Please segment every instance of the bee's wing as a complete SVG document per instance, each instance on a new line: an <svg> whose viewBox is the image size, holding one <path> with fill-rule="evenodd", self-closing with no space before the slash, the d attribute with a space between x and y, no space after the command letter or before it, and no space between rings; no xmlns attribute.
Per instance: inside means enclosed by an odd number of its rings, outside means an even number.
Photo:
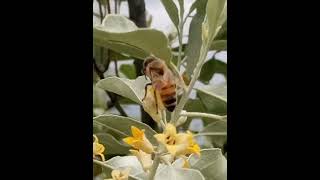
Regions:
<svg viewBox="0 0 320 180"><path fill-rule="evenodd" d="M172 84L173 82L176 86L176 91L177 95L181 95L182 94L185 87L186 87L184 83L185 82L183 82L181 77L178 77L171 72L172 76L171 74L170 78Z"/></svg>

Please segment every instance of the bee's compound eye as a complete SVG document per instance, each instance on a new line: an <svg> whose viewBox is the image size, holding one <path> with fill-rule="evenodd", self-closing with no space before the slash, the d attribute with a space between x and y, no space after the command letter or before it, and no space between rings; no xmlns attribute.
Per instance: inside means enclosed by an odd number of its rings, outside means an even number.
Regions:
<svg viewBox="0 0 320 180"><path fill-rule="evenodd" d="M164 73L163 69L159 69L158 71L159 75L163 75Z"/></svg>
<svg viewBox="0 0 320 180"><path fill-rule="evenodd" d="M148 64L153 61L156 60L154 57L150 56L151 57L147 57L144 62L144 68L147 67Z"/></svg>

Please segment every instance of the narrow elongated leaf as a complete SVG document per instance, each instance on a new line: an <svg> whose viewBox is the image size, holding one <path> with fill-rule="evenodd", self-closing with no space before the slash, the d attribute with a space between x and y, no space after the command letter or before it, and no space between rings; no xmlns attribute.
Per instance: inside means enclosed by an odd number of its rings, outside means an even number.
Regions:
<svg viewBox="0 0 320 180"><path fill-rule="evenodd" d="M201 4L201 0L195 0L191 6L188 13L191 14L199 5L200 2Z"/></svg>
<svg viewBox="0 0 320 180"><path fill-rule="evenodd" d="M217 148L213 148L211 149L204 149L200 151L201 155L200 157L195 156L194 154L189 157L189 161L191 168L199 170L207 180L227 180L227 161L220 151L222 150Z"/></svg>
<svg viewBox="0 0 320 180"><path fill-rule="evenodd" d="M106 78L101 80L97 83L97 86L104 90L109 91L115 93L132 100L133 101L139 104L142 104L142 99L144 96L145 84L148 83L144 76L140 76L135 80L130 80L125 78L111 77Z"/></svg>
<svg viewBox="0 0 320 180"><path fill-rule="evenodd" d="M179 17L182 16L182 18L183 18L184 12L184 0L178 0L179 6ZM182 21L184 20L182 19L181 19L179 20Z"/></svg>
<svg viewBox="0 0 320 180"><path fill-rule="evenodd" d="M168 14L171 20L177 29L178 29L179 23L179 16L178 9L173 1L174 0L161 0L162 3L166 10L166 11Z"/></svg>
<svg viewBox="0 0 320 180"><path fill-rule="evenodd" d="M152 136L157 133L149 126L143 123L128 117L126 117L110 114L106 114L108 115L101 115L94 118L93 117L93 122L95 126L99 126L101 127L101 131L99 132L103 132L103 128L111 131L117 134L121 137L123 138L125 137L132 136L131 130L131 126L134 126L140 129L144 129L145 130L145 134L152 144L157 145L156 139Z"/></svg>
<svg viewBox="0 0 320 180"><path fill-rule="evenodd" d="M211 43L221 28L223 23L225 22L227 15L226 11L227 11L226 5L227 7L227 1L225 0L208 0L206 8L206 17L204 21L204 24L206 28L208 33L207 42L210 43Z"/></svg>
<svg viewBox="0 0 320 180"><path fill-rule="evenodd" d="M200 48L202 44L201 33L202 35L202 24L204 20L205 15L205 11L207 0L197 0L197 4L195 6L196 10L197 8L197 12L196 14L192 19L189 30L189 37L188 44L186 48L187 63L187 67L186 69L187 75L191 76L194 69L199 59L200 52Z"/></svg>
<svg viewBox="0 0 320 180"><path fill-rule="evenodd" d="M123 16L119 15L107 15L102 24L100 25L94 25L93 30L93 36L94 44L108 48L109 48L117 52L126 54L136 58L143 59L148 56L152 54L168 62L171 58L171 51L169 47L168 40L164 33L160 31L154 29L146 28L137 28L134 23Z"/></svg>
<svg viewBox="0 0 320 180"><path fill-rule="evenodd" d="M218 33L217 34L214 40L227 40L227 21L226 19Z"/></svg>

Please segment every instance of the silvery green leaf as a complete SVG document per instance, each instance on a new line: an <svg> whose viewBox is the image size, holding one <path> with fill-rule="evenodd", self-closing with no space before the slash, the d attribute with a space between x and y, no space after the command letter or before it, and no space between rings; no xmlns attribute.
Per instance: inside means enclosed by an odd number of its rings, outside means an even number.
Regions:
<svg viewBox="0 0 320 180"><path fill-rule="evenodd" d="M200 150L201 156L199 157L195 155L194 154L189 157L189 161L191 168L199 170L207 180L227 180L227 161L220 151L222 150L217 148L214 148L210 149L204 149Z"/></svg>
<svg viewBox="0 0 320 180"><path fill-rule="evenodd" d="M201 88L197 88L197 94L208 112L213 114L222 115L226 115L227 113L227 99L224 97L213 92L213 91Z"/></svg>
<svg viewBox="0 0 320 180"><path fill-rule="evenodd" d="M144 129L146 137L148 138L151 143L155 145L158 144L155 138L154 139L154 134L156 134L156 132L149 126L148 125L134 119L117 115L109 114L104 114L106 115L101 115L93 118L93 125L96 126L96 130L104 133L104 129L111 131L117 134L121 137L123 138L125 137L132 136L131 130L131 126L134 126L140 129Z"/></svg>
<svg viewBox="0 0 320 180"><path fill-rule="evenodd" d="M175 168L171 166L166 166L166 167L160 170L158 170L156 175L155 176L155 180L205 180L204 176L197 170L193 169Z"/></svg>
<svg viewBox="0 0 320 180"><path fill-rule="evenodd" d="M204 24L203 24L207 30L208 33L207 42L210 43L212 42L216 35L218 33L226 19L227 15L227 0L208 0L206 8L206 16L204 20Z"/></svg>
<svg viewBox="0 0 320 180"><path fill-rule="evenodd" d="M120 142L115 138L111 135L107 133L96 133L97 138L98 136L99 142L100 143L102 144L108 149L104 152L106 155L111 154L128 154L129 152L130 147L127 145L121 142Z"/></svg>
<svg viewBox="0 0 320 180"><path fill-rule="evenodd" d="M177 29L178 29L179 23L179 16L178 9L173 1L174 0L161 0L162 3L171 20Z"/></svg>
<svg viewBox="0 0 320 180"><path fill-rule="evenodd" d="M227 140L227 122L223 121L216 120L216 121L211 123L208 125L201 131L198 133L205 135L205 137L211 141L215 148L216 147L222 148L224 144Z"/></svg>
<svg viewBox="0 0 320 180"><path fill-rule="evenodd" d="M192 7L197 9L197 12L191 21L189 31L188 43L186 48L187 64L186 72L190 75L191 75L198 61L200 54L200 48L202 44L201 33L202 35L202 26L201 28L206 13L205 12L207 0L198 0L193 4L196 4Z"/></svg>
<svg viewBox="0 0 320 180"><path fill-rule="evenodd" d="M105 162L108 165L114 168L114 169L125 168L129 168L131 169L129 174L133 176L144 172L140 163L136 156L116 156Z"/></svg>
<svg viewBox="0 0 320 180"><path fill-rule="evenodd" d="M128 98L137 103L141 105L142 105L142 99L144 95L145 84L148 83L144 76L139 76L138 78L134 80L130 80L125 78L113 77L108 77L99 81L98 80L97 87L98 87L107 91L115 93L124 97Z"/></svg>
<svg viewBox="0 0 320 180"><path fill-rule="evenodd" d="M134 23L127 18L121 15L114 15L110 14L105 17L102 24L94 25L93 30L93 40L95 45L102 46L110 49L119 53L122 53L139 59L143 59L152 54L166 61L170 61L172 54L169 45L169 41L164 33L158 30L149 28L140 28L136 27Z"/></svg>

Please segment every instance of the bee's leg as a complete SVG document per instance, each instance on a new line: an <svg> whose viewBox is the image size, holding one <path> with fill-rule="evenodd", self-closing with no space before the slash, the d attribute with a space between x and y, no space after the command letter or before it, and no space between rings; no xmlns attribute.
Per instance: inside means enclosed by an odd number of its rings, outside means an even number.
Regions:
<svg viewBox="0 0 320 180"><path fill-rule="evenodd" d="M147 87L150 85L152 85L152 83L147 83L145 86L145 94L143 99L142 100L143 102L146 97L147 93Z"/></svg>
<svg viewBox="0 0 320 180"><path fill-rule="evenodd" d="M157 98L156 91L154 91L155 102L157 113L158 114L159 113L158 106Z"/></svg>

